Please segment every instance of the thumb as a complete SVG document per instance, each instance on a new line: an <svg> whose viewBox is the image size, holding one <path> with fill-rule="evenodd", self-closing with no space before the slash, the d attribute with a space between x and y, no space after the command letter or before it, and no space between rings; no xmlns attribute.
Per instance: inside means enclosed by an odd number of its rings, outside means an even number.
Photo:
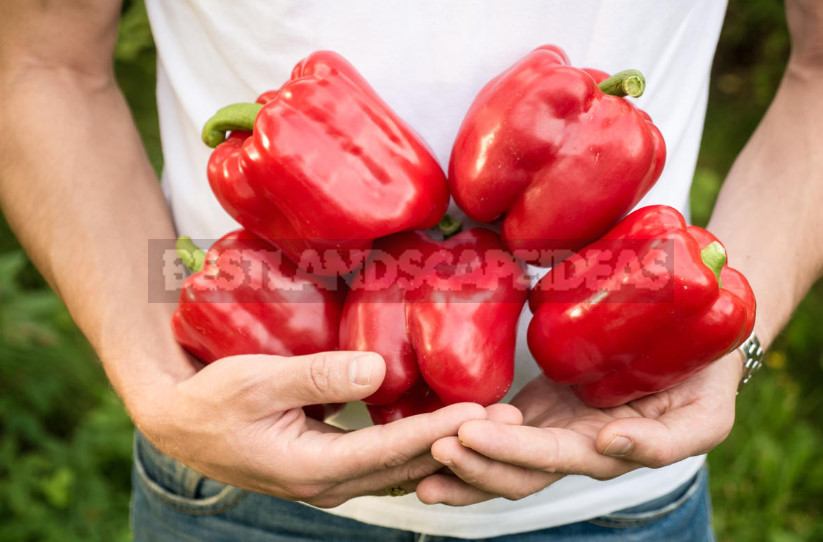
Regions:
<svg viewBox="0 0 823 542"><path fill-rule="evenodd" d="M648 467L659 468L695 455L706 453L723 441L730 431L734 420L734 411L725 411L718 409L708 412L692 407L686 407L666 414L657 419L643 418L623 418L609 423L601 429L596 439L596 448L603 454L636 462Z"/></svg>
<svg viewBox="0 0 823 542"><path fill-rule="evenodd" d="M337 351L290 357L280 357L272 363L267 363L266 378L270 390L269 399L277 410L282 410L309 405L331 403L343 403L362 399L372 394L381 384L384 378L386 369L384 359L376 353L352 351Z"/></svg>

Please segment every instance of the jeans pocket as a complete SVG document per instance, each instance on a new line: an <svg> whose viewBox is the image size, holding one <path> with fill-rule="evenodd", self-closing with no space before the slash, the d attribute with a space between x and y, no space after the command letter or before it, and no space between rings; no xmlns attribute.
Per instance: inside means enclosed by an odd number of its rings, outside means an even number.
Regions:
<svg viewBox="0 0 823 542"><path fill-rule="evenodd" d="M134 442L134 469L137 478L146 491L147 495L156 499L176 511L192 515L215 515L226 511L236 505L246 493L242 489L213 480L199 473L193 469L159 451L140 433L136 431Z"/></svg>
<svg viewBox="0 0 823 542"><path fill-rule="evenodd" d="M590 523L611 528L629 528L646 526L656 522L670 515L681 508L691 499L699 496L700 491L705 491L705 486L707 482L707 469L704 465L695 476L668 494L637 506L625 509L589 520Z"/></svg>

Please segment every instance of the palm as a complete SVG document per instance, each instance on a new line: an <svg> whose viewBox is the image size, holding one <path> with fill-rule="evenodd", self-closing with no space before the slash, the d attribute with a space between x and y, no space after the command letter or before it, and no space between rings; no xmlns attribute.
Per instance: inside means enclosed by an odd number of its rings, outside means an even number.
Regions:
<svg viewBox="0 0 823 542"><path fill-rule="evenodd" d="M712 383L714 371L710 368L691 379L671 389L639 399L618 407L602 409L589 406L579 400L569 387L557 384L543 376L538 376L511 401L523 413L524 425L535 427L568 429L589 437L594 441L605 425L618 419L631 418L642 418L666 423L660 420L665 414L685 408L694 409L709 408L721 394L714 393Z"/></svg>
<svg viewBox="0 0 823 542"><path fill-rule="evenodd" d="M604 410L591 407L581 402L568 387L557 384L541 375L536 378L528 385L512 400L511 404L515 406L523 413L524 425L545 428L561 428L575 431L594 439L601 428L607 423L619 417L629 417L639 415L635 410L627 406Z"/></svg>

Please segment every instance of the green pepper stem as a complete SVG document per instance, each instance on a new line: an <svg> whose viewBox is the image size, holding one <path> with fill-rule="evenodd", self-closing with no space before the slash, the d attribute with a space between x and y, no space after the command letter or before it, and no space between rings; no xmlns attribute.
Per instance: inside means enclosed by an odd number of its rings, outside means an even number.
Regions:
<svg viewBox="0 0 823 542"><path fill-rule="evenodd" d="M637 70L631 69L616 73L599 84L599 88L603 93L619 97L630 96L636 98L641 96L645 89L645 79L641 72Z"/></svg>
<svg viewBox="0 0 823 542"><path fill-rule="evenodd" d="M204 265L206 252L197 247L189 236L182 236L177 239L175 247L178 254L184 265L191 271L195 273L201 271Z"/></svg>
<svg viewBox="0 0 823 542"><path fill-rule="evenodd" d="M443 234L445 239L447 239L455 235L461 231L462 227L462 222L451 217L450 215L446 214L441 220L438 224L438 227Z"/></svg>
<svg viewBox="0 0 823 542"><path fill-rule="evenodd" d="M726 263L727 258L725 249L719 242L715 241L701 250L701 257L703 262L715 275L718 281L718 285L722 288L722 283L720 277L722 269Z"/></svg>
<svg viewBox="0 0 823 542"><path fill-rule="evenodd" d="M227 132L236 130L251 131L253 128L255 118L263 106L256 103L236 103L224 107L220 109L205 123L201 136L204 143L210 147L214 148L225 140Z"/></svg>

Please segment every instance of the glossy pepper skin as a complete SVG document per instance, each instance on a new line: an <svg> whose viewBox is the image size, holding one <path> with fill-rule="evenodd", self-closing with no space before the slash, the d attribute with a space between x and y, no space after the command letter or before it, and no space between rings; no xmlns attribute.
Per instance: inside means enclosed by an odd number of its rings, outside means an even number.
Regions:
<svg viewBox="0 0 823 542"><path fill-rule="evenodd" d="M602 71L571 67L565 53L556 46L546 45L534 50L486 84L478 94L467 113L456 137L449 164L449 188L458 206L476 221L490 222L503 215L502 237L517 256L530 263L548 265L539 250L576 250L601 236L637 204L659 178L665 162L666 151L663 137L647 115L621 96L625 91L638 96L646 86L641 74L632 70L618 74L607 81L608 75Z"/></svg>
<svg viewBox="0 0 823 542"><path fill-rule="evenodd" d="M337 349L340 316L345 295L345 286L333 277L313 276L297 268L295 264L269 243L243 229L229 233L215 242L205 255L192 244L182 246L178 251L194 255L193 271L202 264L202 269L189 276L183 283L178 306L172 317L172 330L177 341L196 358L207 364L228 356L251 354L287 356L305 355ZM308 415L320 419L339 410L338 405L313 405L304 409Z"/></svg>
<svg viewBox="0 0 823 542"><path fill-rule="evenodd" d="M386 375L380 388L365 400L375 423L384 423L398 418L433 410L444 405L466 401L487 405L501 400L512 383L517 323L528 294L529 283L523 265L506 250L497 233L476 227L441 242L434 241L422 232L404 232L378 241L366 264L354 278L344 307L340 331L340 349L379 352L386 360Z"/></svg>
<svg viewBox="0 0 823 542"><path fill-rule="evenodd" d="M280 89L262 94L256 104L235 104L220 111L204 126L203 139L210 146L218 145L208 161L208 178L214 194L229 214L246 228L267 239L275 239L292 261L302 262L307 248L327 255L322 266L313 265L312 273L341 275L361 265L364 258L350 257L349 251L367 251L374 239L401 231L433 227L444 216L449 199L445 174L423 140L376 93L347 60L332 51L318 51L296 64L290 79ZM235 132L221 144L228 129Z"/></svg>
<svg viewBox="0 0 823 542"><path fill-rule="evenodd" d="M629 215L603 237L556 266L540 280L530 295L529 303L534 315L528 330L529 349L546 376L558 383L570 385L580 399L591 406L604 408L617 406L649 394L658 392L682 382L738 346L748 337L754 327L755 301L752 290L743 275L726 264L725 250L714 236L702 228L687 225L678 211L668 206L648 206Z"/></svg>

